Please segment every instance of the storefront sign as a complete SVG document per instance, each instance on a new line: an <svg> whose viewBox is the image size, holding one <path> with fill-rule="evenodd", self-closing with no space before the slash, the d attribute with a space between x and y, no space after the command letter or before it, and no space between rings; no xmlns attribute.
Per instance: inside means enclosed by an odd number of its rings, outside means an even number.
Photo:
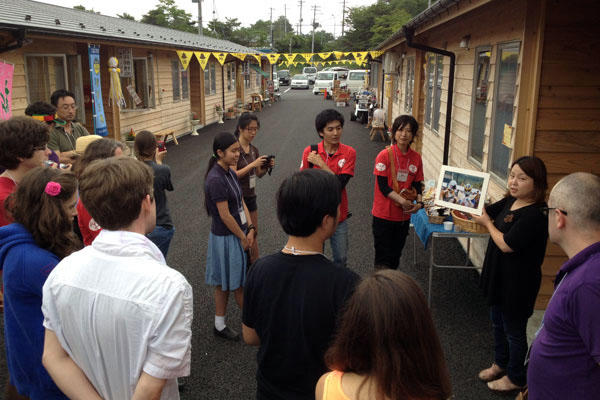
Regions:
<svg viewBox="0 0 600 400"><path fill-rule="evenodd" d="M99 55L100 48L99 46L90 44L88 47L89 53L91 88L93 111L94 133L101 136L107 136L108 132L103 105L101 88L100 65L100 53Z"/></svg>
<svg viewBox="0 0 600 400"><path fill-rule="evenodd" d="M0 61L0 120L6 120L12 118L12 87L14 71L14 65L6 63Z"/></svg>

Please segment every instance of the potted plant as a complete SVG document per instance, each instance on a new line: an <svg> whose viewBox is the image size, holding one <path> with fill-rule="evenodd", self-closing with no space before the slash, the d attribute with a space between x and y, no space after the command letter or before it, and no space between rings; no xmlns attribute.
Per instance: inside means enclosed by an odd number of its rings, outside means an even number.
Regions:
<svg viewBox="0 0 600 400"><path fill-rule="evenodd" d="M127 146L129 150L129 154L131 155L135 154L134 153L135 133L133 129L132 127L126 136L125 140L126 142L126 146Z"/></svg>
<svg viewBox="0 0 600 400"><path fill-rule="evenodd" d="M223 118L224 112L222 107L220 104L216 104L218 105L215 105L215 111L219 118L218 124L223 124Z"/></svg>
<svg viewBox="0 0 600 400"><path fill-rule="evenodd" d="M198 113L192 111L190 114L192 129L191 135L193 136L197 136L198 134L197 129L199 128L197 127L201 125L200 117L198 114Z"/></svg>
<svg viewBox="0 0 600 400"><path fill-rule="evenodd" d="M225 113L226 119L230 120L235 119L235 111L234 107L229 107L227 110L226 115Z"/></svg>

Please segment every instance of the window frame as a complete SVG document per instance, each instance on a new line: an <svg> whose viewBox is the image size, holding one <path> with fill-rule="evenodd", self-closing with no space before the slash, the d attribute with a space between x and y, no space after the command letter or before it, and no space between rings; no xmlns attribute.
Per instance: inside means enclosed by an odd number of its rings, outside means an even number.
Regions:
<svg viewBox="0 0 600 400"><path fill-rule="evenodd" d="M434 133L439 133L439 121L441 102L441 98L443 82L443 55L433 53L429 53L427 57L426 81L427 87L426 92L424 116L424 125L428 127ZM433 74L431 81L431 88L429 88L430 77ZM434 112L437 104L437 113ZM429 92L431 89L431 95Z"/></svg>
<svg viewBox="0 0 600 400"><path fill-rule="evenodd" d="M489 89L490 83L490 74L492 67L491 61L493 54L491 45L486 45L482 46L475 47L475 52L473 81L471 99L471 104L469 128L469 137L467 146L467 157L470 162L483 169L483 161L485 157L484 149L485 147L485 139L487 120L486 116L490 99L490 93ZM484 122L481 153L482 153L481 161L477 160L473 155L471 149L474 134L473 130L474 128L476 97L478 78L479 80L479 72L478 70L480 54L485 53L486 52L490 52L489 62L486 80L488 87L485 103Z"/></svg>
<svg viewBox="0 0 600 400"><path fill-rule="evenodd" d="M180 75L179 71L181 63L178 59L171 59L171 73L172 95L172 101L177 102L181 101L181 82ZM177 96L175 89L177 86Z"/></svg>
<svg viewBox="0 0 600 400"><path fill-rule="evenodd" d="M215 63L211 60L209 60L204 70L204 96L212 96L216 94L216 74Z"/></svg>
<svg viewBox="0 0 600 400"><path fill-rule="evenodd" d="M518 52L514 93L512 107L512 118L511 125L515 115L515 102L518 94L517 87L521 71L521 56L522 46L521 41L510 41L496 44L496 62L494 66L494 92L492 102L492 109L490 125L490 134L488 140L488 154L486 167L491 176L497 181L502 184L506 184L509 173L508 169L512 158L514 155L513 149L509 148L510 153L508 158L508 162L506 166L506 176L498 175L492 168L493 158L495 146L494 145L494 138L498 135L503 135L503 132L496 132L495 125L497 113L497 103L499 96L499 83L501 60L502 51L506 49L516 47Z"/></svg>
<svg viewBox="0 0 600 400"><path fill-rule="evenodd" d="M234 61L226 64L226 71L227 91L229 92L236 91L236 62Z"/></svg>
<svg viewBox="0 0 600 400"><path fill-rule="evenodd" d="M405 112L412 114L413 109L414 95L415 68L415 56L411 56L405 58L407 64L405 82L405 89L404 108Z"/></svg>
<svg viewBox="0 0 600 400"><path fill-rule="evenodd" d="M65 84L66 87L69 87L68 75L67 70L67 55L64 53L28 53L24 55L24 66L26 89L26 96L28 105L33 103L31 98L29 76L27 57L53 57L62 58L63 60L64 71L63 72ZM47 100L42 101L49 101L49 95ZM80 106L78 104L78 109Z"/></svg>

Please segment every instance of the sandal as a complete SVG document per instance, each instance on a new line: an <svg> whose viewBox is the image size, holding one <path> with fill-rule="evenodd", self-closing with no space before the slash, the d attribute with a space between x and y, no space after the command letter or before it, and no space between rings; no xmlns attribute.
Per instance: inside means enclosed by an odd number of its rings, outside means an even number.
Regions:
<svg viewBox="0 0 600 400"><path fill-rule="evenodd" d="M493 363L492 366L479 372L478 377L481 381L486 382L488 382L496 380L503 376L505 372L505 370L499 367L497 364Z"/></svg>
<svg viewBox="0 0 600 400"><path fill-rule="evenodd" d="M502 393L512 392L518 390L522 390L524 387L516 385L507 377L509 376L505 376L501 378L493 381L488 382L487 385L490 390Z"/></svg>

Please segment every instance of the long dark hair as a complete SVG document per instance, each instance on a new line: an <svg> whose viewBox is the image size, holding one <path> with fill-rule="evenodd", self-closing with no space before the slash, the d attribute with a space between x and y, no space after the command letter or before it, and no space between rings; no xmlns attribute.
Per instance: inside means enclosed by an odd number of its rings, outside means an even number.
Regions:
<svg viewBox="0 0 600 400"><path fill-rule="evenodd" d="M154 159L156 154L157 142L155 135L149 131L145 130L137 133L135 137L134 148L135 153L138 158L149 159Z"/></svg>
<svg viewBox="0 0 600 400"><path fill-rule="evenodd" d="M545 200L548 187L547 178L547 171L544 162L536 156L524 156L519 158L512 163L509 172L517 164L526 175L533 179L534 185L534 190L533 199L535 203L543 203ZM510 196L510 191L507 191L506 196Z"/></svg>
<svg viewBox="0 0 600 400"><path fill-rule="evenodd" d="M73 231L72 217L65 211L65 204L77 191L77 180L74 174L50 168L38 167L28 172L23 178L19 184L16 191L11 195L6 203L8 210L14 220L22 225L30 232L38 246L51 252L62 259L83 246ZM46 186L51 181L60 185L60 192L54 196L45 192Z"/></svg>
<svg viewBox="0 0 600 400"><path fill-rule="evenodd" d="M338 331L332 344L325 356L325 362L329 368L346 372L351 372L373 378L377 387L377 399L387 398L397 400L410 398L447 399L451 394L450 378L439 339L422 291L411 277L401 272L392 270L379 271L362 281L349 301L341 319Z"/></svg>
<svg viewBox="0 0 600 400"><path fill-rule="evenodd" d="M108 138L103 138L94 141L88 145L82 157L77 161L73 167L73 171L78 179L80 178L85 168L95 160L108 158L114 156L116 149L119 148L123 150L124 148L122 143Z"/></svg>
<svg viewBox="0 0 600 400"><path fill-rule="evenodd" d="M242 129L246 129L252 121L256 121L258 125L259 129L260 127L260 123L258 117L253 113L247 112L243 112L238 119L237 125L234 134L238 139L239 137L241 128Z"/></svg>
<svg viewBox="0 0 600 400"><path fill-rule="evenodd" d="M206 182L206 178L211 169L213 168L219 159L218 150L224 151L228 148L233 144L237 142L237 138L232 134L228 132L221 132L214 137L213 144L213 153L209 159L207 169L204 177ZM206 191L206 185L204 186L205 198L205 207L208 214L210 215L209 207L208 202L208 197Z"/></svg>

